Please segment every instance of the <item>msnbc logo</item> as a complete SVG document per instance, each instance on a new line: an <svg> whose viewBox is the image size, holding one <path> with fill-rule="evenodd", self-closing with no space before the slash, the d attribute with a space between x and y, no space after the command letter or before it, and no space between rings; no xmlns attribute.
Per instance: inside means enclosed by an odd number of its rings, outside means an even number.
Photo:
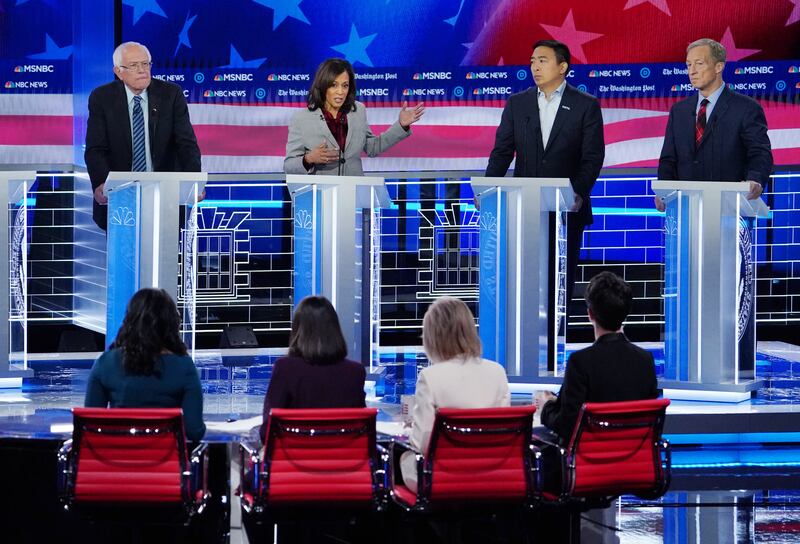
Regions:
<svg viewBox="0 0 800 544"><path fill-rule="evenodd" d="M800 73L800 67L796 66L790 66L788 70L788 73Z"/></svg>

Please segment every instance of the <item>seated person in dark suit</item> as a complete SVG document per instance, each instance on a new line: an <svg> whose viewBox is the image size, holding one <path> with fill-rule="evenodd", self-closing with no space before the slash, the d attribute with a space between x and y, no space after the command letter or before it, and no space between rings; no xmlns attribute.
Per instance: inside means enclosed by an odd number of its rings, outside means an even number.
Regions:
<svg viewBox="0 0 800 544"><path fill-rule="evenodd" d="M128 304L123 322L112 348L100 356L93 365L88 382L85 399L85 407L140 408L182 408L187 440L198 441L205 435L206 426L203 421L203 401L201 385L197 370L180 336L180 317L175 303L167 292L162 289L144 288L135 293Z"/></svg>
<svg viewBox="0 0 800 544"><path fill-rule="evenodd" d="M361 408L366 406L364 389L366 373L364 368L360 363L346 359L347 349L335 309L326 298L319 296L310 296L303 299L298 305L293 316L288 355L278 359L274 365L263 408L263 422L260 433L263 444L271 408Z"/></svg>
<svg viewBox="0 0 800 544"><path fill-rule="evenodd" d="M563 444L569 441L582 404L586 402L611 402L649 399L658 397L654 360L652 354L628 341L622 331L622 325L632 306L632 292L630 286L621 278L610 272L601 272L590 281L585 297L588 309L588 316L594 327L595 341L591 346L571 354L566 367L563 384L557 398L551 393L541 394L545 402L541 410L541 422L558 435Z"/></svg>

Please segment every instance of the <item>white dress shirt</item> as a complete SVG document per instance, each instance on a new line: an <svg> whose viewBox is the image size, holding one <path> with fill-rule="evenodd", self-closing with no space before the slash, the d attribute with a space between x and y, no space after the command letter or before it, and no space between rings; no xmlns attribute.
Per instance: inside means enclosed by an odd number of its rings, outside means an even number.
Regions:
<svg viewBox="0 0 800 544"><path fill-rule="evenodd" d="M144 122L145 151L146 153L146 171L151 172L153 169L150 147L149 136L149 119L148 94L146 89L139 95L142 99L141 104ZM130 124L131 128L131 132L132 154L133 152L133 109L135 104L134 99L134 93L125 85L125 89L127 97Z"/></svg>
<svg viewBox="0 0 800 544"><path fill-rule="evenodd" d="M537 93L538 101L540 122L543 144L546 149L549 138L560 104L567 81L563 81L561 85L552 93L549 99L545 97L545 93L539 88Z"/></svg>

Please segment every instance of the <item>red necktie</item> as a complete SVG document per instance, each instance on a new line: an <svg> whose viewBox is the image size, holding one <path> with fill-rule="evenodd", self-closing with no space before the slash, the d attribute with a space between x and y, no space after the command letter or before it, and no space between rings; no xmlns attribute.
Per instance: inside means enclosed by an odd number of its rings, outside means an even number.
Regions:
<svg viewBox="0 0 800 544"><path fill-rule="evenodd" d="M704 98L701 103L700 107L697 114L695 130L695 141L696 147L698 147L703 136L706 125L706 110L709 100Z"/></svg>

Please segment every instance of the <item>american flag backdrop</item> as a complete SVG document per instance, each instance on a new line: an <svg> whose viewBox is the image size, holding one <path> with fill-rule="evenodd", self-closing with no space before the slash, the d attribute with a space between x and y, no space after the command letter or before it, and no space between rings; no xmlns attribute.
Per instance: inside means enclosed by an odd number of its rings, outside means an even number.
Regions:
<svg viewBox="0 0 800 544"><path fill-rule="evenodd" d="M281 171L290 116L303 102L318 62L331 56L345 57L355 65L360 100L366 104L373 131L379 133L393 123L403 102L424 101L429 108L423 120L412 128L415 135L365 164L367 170L480 170L485 166L506 97L533 84L527 66L532 41L554 37L568 44L574 57L569 82L601 98L604 116L607 166L655 166L671 104L692 92L682 62L687 44L700 36L721 40L729 54L724 78L728 85L759 100L766 111L776 164L800 164L800 0L761 2L734 0L714 7L692 0L630 0L545 2L536 0L368 0L334 3L317 0L122 0L122 39L144 42L154 55L154 76L173 81L184 87L203 156L204 169L216 172ZM71 163L72 142L71 41L64 27L71 16L71 3L48 0L1 0L0 21L4 85L0 89L0 160L4 163ZM111 51L107 71L111 79Z"/></svg>

